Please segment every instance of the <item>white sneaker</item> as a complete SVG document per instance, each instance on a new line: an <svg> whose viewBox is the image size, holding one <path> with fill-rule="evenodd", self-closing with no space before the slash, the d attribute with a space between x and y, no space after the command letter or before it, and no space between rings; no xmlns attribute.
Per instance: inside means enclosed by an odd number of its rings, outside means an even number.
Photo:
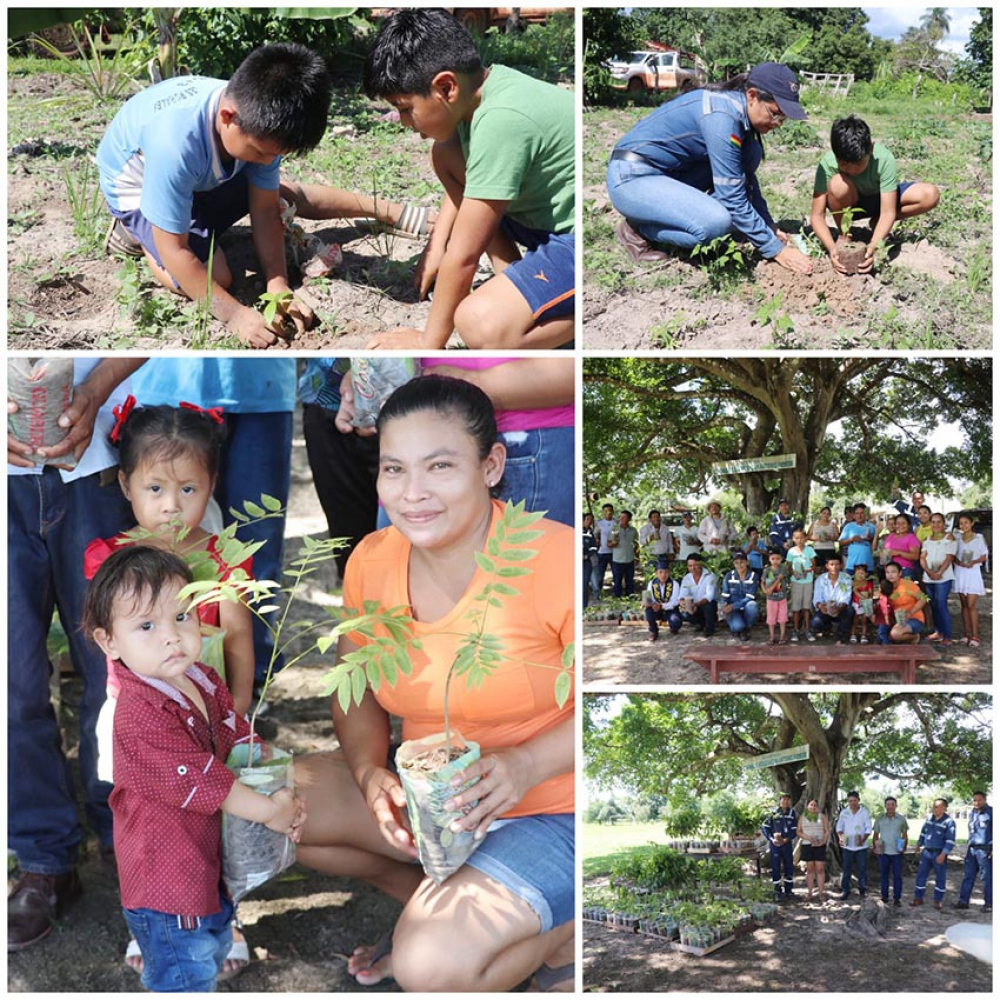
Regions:
<svg viewBox="0 0 1000 1000"><path fill-rule="evenodd" d="M798 632L793 630L790 638L792 642L800 642L800 636Z"/></svg>
<svg viewBox="0 0 1000 1000"><path fill-rule="evenodd" d="M806 637L809 642L816 642L816 636L811 632L807 632Z"/></svg>
<svg viewBox="0 0 1000 1000"><path fill-rule="evenodd" d="M861 637L860 642L863 644L867 644L869 643L869 639L867 635L865 635Z"/></svg>
<svg viewBox="0 0 1000 1000"><path fill-rule="evenodd" d="M851 644L857 644L858 640L857 636L852 634L849 640Z"/></svg>

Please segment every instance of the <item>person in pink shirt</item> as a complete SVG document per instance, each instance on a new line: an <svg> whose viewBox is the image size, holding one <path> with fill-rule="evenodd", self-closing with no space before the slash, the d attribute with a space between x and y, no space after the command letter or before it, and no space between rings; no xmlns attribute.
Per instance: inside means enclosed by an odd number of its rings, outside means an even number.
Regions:
<svg viewBox="0 0 1000 1000"><path fill-rule="evenodd" d="M905 578L916 580L916 568L919 560L921 547L920 541L912 529L910 520L905 514L898 514L894 520L892 533L885 539L884 550L887 554L886 562L895 561L901 567L901 575Z"/></svg>

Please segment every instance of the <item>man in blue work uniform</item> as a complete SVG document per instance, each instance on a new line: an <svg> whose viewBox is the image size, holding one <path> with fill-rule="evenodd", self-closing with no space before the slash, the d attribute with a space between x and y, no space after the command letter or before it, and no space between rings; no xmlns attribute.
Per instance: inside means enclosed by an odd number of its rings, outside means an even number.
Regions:
<svg viewBox="0 0 1000 1000"><path fill-rule="evenodd" d="M793 851L797 828L797 815L791 804L791 797L786 794L780 797L779 805L767 818L761 828L761 832L769 844L774 894L776 901L789 900L793 897Z"/></svg>
<svg viewBox="0 0 1000 1000"><path fill-rule="evenodd" d="M955 845L956 833L955 822L947 813L948 800L941 798L934 800L932 814L923 825L916 846L919 861L915 884L914 897L910 905L915 907L923 905L928 878L932 868L935 874L934 907L940 911L946 888L946 869L947 857Z"/></svg>
<svg viewBox="0 0 1000 1000"><path fill-rule="evenodd" d="M789 512L789 502L785 497L778 500L778 510L772 517L769 530L769 544L772 551L779 551L784 555L792 544L792 537L795 526Z"/></svg>
<svg viewBox="0 0 1000 1000"><path fill-rule="evenodd" d="M960 891L960 898L955 908L968 909L977 874L982 874L984 904L983 913L992 913L992 807L987 804L985 792L977 791L973 795L973 808L969 816L969 827L968 848L965 860L964 876Z"/></svg>
<svg viewBox="0 0 1000 1000"><path fill-rule="evenodd" d="M748 567L748 558L746 552L738 551L733 556L734 567L724 578L722 584L722 603L719 610L724 617L730 630L737 638L750 639L752 628L759 614L759 607L755 599L760 585L760 575Z"/></svg>

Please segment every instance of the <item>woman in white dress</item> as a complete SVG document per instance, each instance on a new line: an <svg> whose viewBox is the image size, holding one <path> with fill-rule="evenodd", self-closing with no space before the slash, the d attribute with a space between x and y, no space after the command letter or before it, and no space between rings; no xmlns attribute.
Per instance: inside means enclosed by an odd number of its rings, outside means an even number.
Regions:
<svg viewBox="0 0 1000 1000"><path fill-rule="evenodd" d="M981 570L988 557L988 548L982 535L974 531L974 521L971 515L963 512L958 516L958 530L956 534L957 552L954 567L955 581L954 588L959 597L962 612L964 637L963 642L970 647L977 648L981 645L978 635L978 596L986 593Z"/></svg>

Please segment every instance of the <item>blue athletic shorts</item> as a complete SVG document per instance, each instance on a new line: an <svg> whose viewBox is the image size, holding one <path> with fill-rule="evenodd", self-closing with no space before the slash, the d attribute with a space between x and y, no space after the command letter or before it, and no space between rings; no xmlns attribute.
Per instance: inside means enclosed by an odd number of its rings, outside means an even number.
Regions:
<svg viewBox="0 0 1000 1000"><path fill-rule="evenodd" d="M861 195L859 192L859 198L857 207L860 211L859 213L862 217L866 216L870 218L873 223L877 222L880 215L880 194L870 195ZM902 195L914 182L907 182L898 184L897 195L897 213L901 203Z"/></svg>
<svg viewBox="0 0 1000 1000"><path fill-rule="evenodd" d="M573 234L559 235L529 228L505 216L501 223L501 230L527 250L522 259L513 263L503 272L515 285L530 306L534 319L538 321L573 315L575 303L575 238Z"/></svg>
<svg viewBox="0 0 1000 1000"><path fill-rule="evenodd" d="M527 902L540 918L542 933L573 919L575 912L575 895L574 814L569 814L531 816L494 822L480 847L471 855L466 864L493 879Z"/></svg>
<svg viewBox="0 0 1000 1000"><path fill-rule="evenodd" d="M195 193L192 206L192 218L188 236L188 246L203 264L208 262L212 236L218 236L249 213L248 180L242 171L229 181L209 191ZM160 267L164 266L154 243L152 223L137 209L124 212L110 210L111 214L120 219L127 230L149 253Z"/></svg>

